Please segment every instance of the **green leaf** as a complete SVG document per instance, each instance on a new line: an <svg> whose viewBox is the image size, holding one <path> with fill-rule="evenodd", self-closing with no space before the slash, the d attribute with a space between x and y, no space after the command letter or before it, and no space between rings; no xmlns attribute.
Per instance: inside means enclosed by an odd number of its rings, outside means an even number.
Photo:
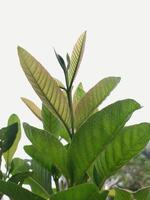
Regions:
<svg viewBox="0 0 150 200"><path fill-rule="evenodd" d="M110 143L105 148L101 154L100 154L95 166L96 166L97 170L101 176L101 179L103 183L107 178L113 174L124 165L129 162L129 160L143 150L143 149L149 141L150 139L150 124L148 123L143 123L141 124L134 125L127 127L123 128L116 137L114 137Z"/></svg>
<svg viewBox="0 0 150 200"><path fill-rule="evenodd" d="M6 151L3 155L6 162L6 165L9 166L10 166L12 159L17 149L19 141L20 141L21 137L21 128L20 121L17 115L16 114L12 114L9 118L8 121L8 125L13 125L11 124L17 123L18 125L18 130L16 134L16 137L14 141L12 146L10 147L8 151Z"/></svg>
<svg viewBox="0 0 150 200"><path fill-rule="evenodd" d="M64 72L66 71L66 66L63 58L58 54L57 53L55 50L54 48L54 50L55 54L58 61Z"/></svg>
<svg viewBox="0 0 150 200"><path fill-rule="evenodd" d="M0 146L2 153L3 153L9 150L10 148L13 144L16 138L16 137L18 130L18 123L14 123L14 124L8 126L4 128L0 129Z"/></svg>
<svg viewBox="0 0 150 200"><path fill-rule="evenodd" d="M51 176L50 172L37 162L33 160L32 159L32 163L31 168L33 172L32 172L31 176L26 179L24 184L26 184L30 185L31 189L33 193L38 195L46 199L49 198L50 194L52 193L51 184Z"/></svg>
<svg viewBox="0 0 150 200"><path fill-rule="evenodd" d="M68 133L66 129L62 123L53 113L49 111L45 105L42 105L42 111L43 125L44 129L49 132L53 134L58 138L60 136L66 140L66 141L70 141L70 138Z"/></svg>
<svg viewBox="0 0 150 200"><path fill-rule="evenodd" d="M130 200L149 200L150 198L150 187L145 188L141 189L136 192L133 192L119 188L116 188L115 191L115 196L114 200L127 200L125 199Z"/></svg>
<svg viewBox="0 0 150 200"><path fill-rule="evenodd" d="M65 191L59 192L51 197L51 200L85 200L89 199L87 200L93 200L89 197L92 196L94 196L92 195L98 192L98 189L95 185L91 184L87 184L89 183L80 185L70 188L69 189Z"/></svg>
<svg viewBox="0 0 150 200"><path fill-rule="evenodd" d="M22 100L26 105L32 112L39 120L42 120L41 111L41 110L35 103L30 100L26 98L23 97L21 98Z"/></svg>
<svg viewBox="0 0 150 200"><path fill-rule="evenodd" d="M83 96L77 105L75 111L75 126L77 130L90 116L94 111L103 101L117 85L119 83L120 79L119 77L109 77L104 79L99 82Z"/></svg>
<svg viewBox="0 0 150 200"><path fill-rule="evenodd" d="M140 190L135 193L133 193L133 195L135 199L136 200L149 200L150 198L150 187L146 187L148 188L144 188Z"/></svg>
<svg viewBox="0 0 150 200"><path fill-rule="evenodd" d="M39 163L44 167L50 171L52 167L52 163L49 161L48 161L46 156L43 156L43 153L39 150L34 147L36 146L31 145L27 145L23 147L25 148L24 149L27 154L32 158Z"/></svg>
<svg viewBox="0 0 150 200"><path fill-rule="evenodd" d="M9 178L9 181L17 184L22 185L23 184L25 179L27 179L30 175L31 177L32 172L22 172L24 173L19 173L14 175Z"/></svg>
<svg viewBox="0 0 150 200"><path fill-rule="evenodd" d="M115 191L115 196L114 200L134 200L131 192L124 190L122 190L118 188L116 188ZM144 198L140 199L140 200L144 200L142 199Z"/></svg>
<svg viewBox="0 0 150 200"><path fill-rule="evenodd" d="M48 109L53 110L55 114L59 117L66 127L69 127L70 123L70 111L68 105L66 96L64 94L59 87L56 81L47 71L33 56L24 49L20 47L18 47L18 53L21 65L27 78L35 91L42 101L47 107Z"/></svg>
<svg viewBox="0 0 150 200"><path fill-rule="evenodd" d="M37 195L36 195L25 189L20 186L17 185L11 182L5 182L1 180L0 181L0 192L1 192L6 195L15 200L28 200L26 199L31 200L44 200L43 198Z"/></svg>
<svg viewBox="0 0 150 200"><path fill-rule="evenodd" d="M36 180L31 177L30 177L26 179L24 183L25 184L30 185L32 192L37 195L40 196L45 199L50 199L50 196L47 191L43 188L41 184L39 184Z"/></svg>
<svg viewBox="0 0 150 200"><path fill-rule="evenodd" d="M32 178L38 182L49 194L52 193L52 189L51 186L52 188L51 181L51 174L49 170L45 169L42 165L37 162L33 160L32 161L32 167L31 165L33 172Z"/></svg>
<svg viewBox="0 0 150 200"><path fill-rule="evenodd" d="M71 174L72 172L73 181L77 182L81 182L86 172L94 163L97 159L100 154L103 150L110 142L115 136L122 127L123 127L134 111L140 108L139 104L133 100L129 99L125 100L119 101L108 106L102 110L96 113L89 118L86 123L83 124L77 132L73 139L69 149L70 167Z"/></svg>
<svg viewBox="0 0 150 200"><path fill-rule="evenodd" d="M73 49L73 50L70 61L70 66L68 71L69 83L69 84L71 87L76 75L82 59L84 51L86 36L86 32L84 32L84 34L83 32L77 41Z"/></svg>
<svg viewBox="0 0 150 200"><path fill-rule="evenodd" d="M79 83L79 84L76 89L74 93L73 99L73 103L74 111L78 103L85 94L85 93L82 83Z"/></svg>
<svg viewBox="0 0 150 200"><path fill-rule="evenodd" d="M88 198L88 200L107 200L106 197L107 199L108 191L102 191L104 192L99 192L95 193L92 197Z"/></svg>
<svg viewBox="0 0 150 200"><path fill-rule="evenodd" d="M30 168L30 167L27 160L25 160L18 158L14 158L11 163L11 167L10 172L13 176L14 175L21 173L28 172Z"/></svg>
<svg viewBox="0 0 150 200"><path fill-rule="evenodd" d="M44 160L45 161L47 161L47 166L49 162L50 163L54 164L64 175L64 176L68 177L67 160L67 153L66 149L62 144L55 136L50 133L46 132L48 131L41 130L24 123L24 129L26 134L28 138L32 143L36 150L37 149L40 153L44 154L43 155L43 160L42 157L39 158L42 159L41 162Z"/></svg>

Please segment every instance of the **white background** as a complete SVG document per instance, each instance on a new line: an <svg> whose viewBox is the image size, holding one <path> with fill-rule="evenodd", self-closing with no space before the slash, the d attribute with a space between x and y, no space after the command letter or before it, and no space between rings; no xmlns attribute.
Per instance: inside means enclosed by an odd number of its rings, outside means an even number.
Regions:
<svg viewBox="0 0 150 200"><path fill-rule="evenodd" d="M42 127L40 123L26 107L20 99L21 96L31 99L41 105L40 101L29 84L19 64L16 48L18 44L23 47L33 54L50 72L53 75L62 80L62 71L57 62L53 50L53 46L61 54L65 56L66 52L71 52L73 45L80 34L87 29L87 40L85 54L83 60L76 82L82 81L87 90L101 79L107 76L122 76L122 81L101 107L106 105L119 99L130 98L134 98L144 107L135 113L130 123L137 123L143 121L150 121L150 1L142 0L109 0L91 0L77 0L73 1L69 0L11 0L0 0L0 95L0 127L5 126L8 118L11 113L16 113L20 118L22 122L24 121L38 127ZM16 156L26 157L22 146L28 142L23 132L22 140Z"/></svg>

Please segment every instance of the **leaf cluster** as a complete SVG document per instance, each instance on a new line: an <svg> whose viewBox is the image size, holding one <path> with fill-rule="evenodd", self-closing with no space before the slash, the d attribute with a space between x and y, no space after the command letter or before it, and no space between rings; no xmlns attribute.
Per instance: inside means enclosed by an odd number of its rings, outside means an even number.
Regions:
<svg viewBox="0 0 150 200"><path fill-rule="evenodd" d="M0 193L8 195L11 199L20 200L18 199L39 200L45 199L56 200L105 200L109 198L116 200L131 200L135 199L139 200L143 197L148 200L149 192L149 187L136 192L132 192L116 188L112 191L105 191L104 188L105 181L114 174L134 157L142 151L150 139L150 123L142 123L129 126L125 125L135 111L142 107L134 99L124 99L113 103L104 108L99 110L99 107L102 103L110 94L120 81L120 77L107 77L100 81L86 93L81 82L74 91L73 89L74 83L83 56L86 38L86 32L83 32L76 42L71 55L67 54L66 61L55 51L56 57L63 71L65 79L65 84L55 78L27 51L21 47L18 47L18 53L21 66L26 76L32 87L43 103L40 109L33 101L23 97L22 100L27 106L42 123L43 129L37 128L27 123L23 123L23 127L26 135L32 144L24 146L24 150L32 159L28 161L16 158L12 160L8 157L12 154L7 151L13 143L4 139L2 143L2 149L6 154L8 166L11 166L11 176L8 181L2 179L0 182ZM23 183L31 186L31 191L27 190L22 187Z"/></svg>

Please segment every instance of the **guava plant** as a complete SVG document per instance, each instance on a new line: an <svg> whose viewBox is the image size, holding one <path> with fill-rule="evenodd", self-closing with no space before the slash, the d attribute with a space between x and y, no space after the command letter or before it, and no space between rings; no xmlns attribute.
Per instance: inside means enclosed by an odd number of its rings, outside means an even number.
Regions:
<svg viewBox="0 0 150 200"><path fill-rule="evenodd" d="M57 59L64 73L65 80L65 84L50 75L46 69L29 53L21 47L18 47L18 52L20 63L25 74L30 83L42 102L42 109L30 100L26 98L21 98L30 109L41 121L43 125L43 129L39 129L24 122L23 126L26 134L31 144L24 147L26 153L32 158L31 163L33 173L36 173L38 181L31 181L30 177L24 180L24 184L30 184L32 192L21 187L9 181L8 182L0 181L0 191L8 196L12 199L18 200L35 199L40 200L44 199L57 200L105 200L109 198L116 200L134 200L132 199L140 200L145 194L145 200L148 200L149 192L148 188L142 190L135 193L116 188L113 194L103 188L105 181L132 158L140 152L141 152L150 139L150 123L142 123L126 127L126 123L130 118L133 112L141 108L138 102L132 99L128 99L120 100L100 110L98 108L99 106L118 84L121 78L117 77L107 77L100 81L86 93L81 82L77 87L73 94L73 85L83 56L86 37L86 31L77 40L70 57L68 53L65 60L55 51Z"/></svg>

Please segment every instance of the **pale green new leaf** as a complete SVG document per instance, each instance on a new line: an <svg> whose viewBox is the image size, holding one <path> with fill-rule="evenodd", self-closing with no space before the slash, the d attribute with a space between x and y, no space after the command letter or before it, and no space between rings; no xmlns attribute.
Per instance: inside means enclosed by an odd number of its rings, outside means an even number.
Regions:
<svg viewBox="0 0 150 200"><path fill-rule="evenodd" d="M12 145L9 149L9 150L4 153L3 155L6 162L7 166L9 166L15 153L17 149L17 147L21 137L21 128L20 121L17 115L15 114L13 114L9 117L8 122L8 126L13 124L16 123L18 124L18 131L16 135L16 137Z"/></svg>
<svg viewBox="0 0 150 200"><path fill-rule="evenodd" d="M120 79L119 77L109 77L104 79L99 82L84 95L79 102L76 107L75 112L75 126L77 130L90 116L94 111L103 101L117 85L119 83Z"/></svg>
<svg viewBox="0 0 150 200"><path fill-rule="evenodd" d="M74 111L78 103L85 94L85 93L82 83L79 83L79 84L76 89L74 93L73 100L73 105Z"/></svg>
<svg viewBox="0 0 150 200"><path fill-rule="evenodd" d="M36 117L42 121L41 110L34 102L26 98L23 97L21 98L22 100L26 105L33 113Z"/></svg>
<svg viewBox="0 0 150 200"><path fill-rule="evenodd" d="M57 82L56 81L47 71L33 56L24 49L20 47L18 47L18 53L20 61L20 63L27 78L35 91L45 105L51 110L53 110L56 115L61 119L65 126L69 127L70 121L70 113L69 108L67 103L67 99L66 97L59 87Z"/></svg>
<svg viewBox="0 0 150 200"><path fill-rule="evenodd" d="M102 110L92 115L80 128L77 132L73 139L69 149L70 166L70 170L72 174L73 181L79 183L77 182L82 182L82 180L84 176L87 171L92 165L96 160L106 145L108 145L118 132L125 124L130 117L132 113L136 110L140 108L139 104L133 100L129 99L125 100L122 100L108 106Z"/></svg>
<svg viewBox="0 0 150 200"><path fill-rule="evenodd" d="M99 156L97 160L95 165L97 170L101 176L101 179L103 183L107 178L113 174L124 165L133 157L139 153L146 145L149 142L150 138L150 124L148 123L141 123L143 124L133 125L128 127L124 127L119 133L119 134L110 141L108 145L106 145L103 151Z"/></svg>
<svg viewBox="0 0 150 200"><path fill-rule="evenodd" d="M85 32L83 33L82 33L80 37L78 39L73 49L72 55L71 56L69 70L68 69L69 85L71 86L74 80L78 70L83 56L85 44L86 36L86 32Z"/></svg>
<svg viewBox="0 0 150 200"><path fill-rule="evenodd" d="M43 157L42 159L42 155L40 158L42 163L44 159L44 162L47 162L47 165L51 164L51 163L57 167L62 173L63 175L67 177L69 176L67 166L67 151L66 149L60 141L52 134L48 132L31 126L25 123L24 124L24 129L26 134L28 138L36 149L37 149L39 153L42 153Z"/></svg>
<svg viewBox="0 0 150 200"><path fill-rule="evenodd" d="M41 197L37 195L36 195L29 191L14 183L10 182L5 182L1 180L0 181L0 192L6 195L15 200L43 200L45 199Z"/></svg>
<svg viewBox="0 0 150 200"><path fill-rule="evenodd" d="M93 199L89 197L91 197L96 193L98 192L98 188L93 184L89 184L87 183L85 184L79 185L68 189L68 190L60 192L59 192L51 197L51 200L93 200Z"/></svg>

